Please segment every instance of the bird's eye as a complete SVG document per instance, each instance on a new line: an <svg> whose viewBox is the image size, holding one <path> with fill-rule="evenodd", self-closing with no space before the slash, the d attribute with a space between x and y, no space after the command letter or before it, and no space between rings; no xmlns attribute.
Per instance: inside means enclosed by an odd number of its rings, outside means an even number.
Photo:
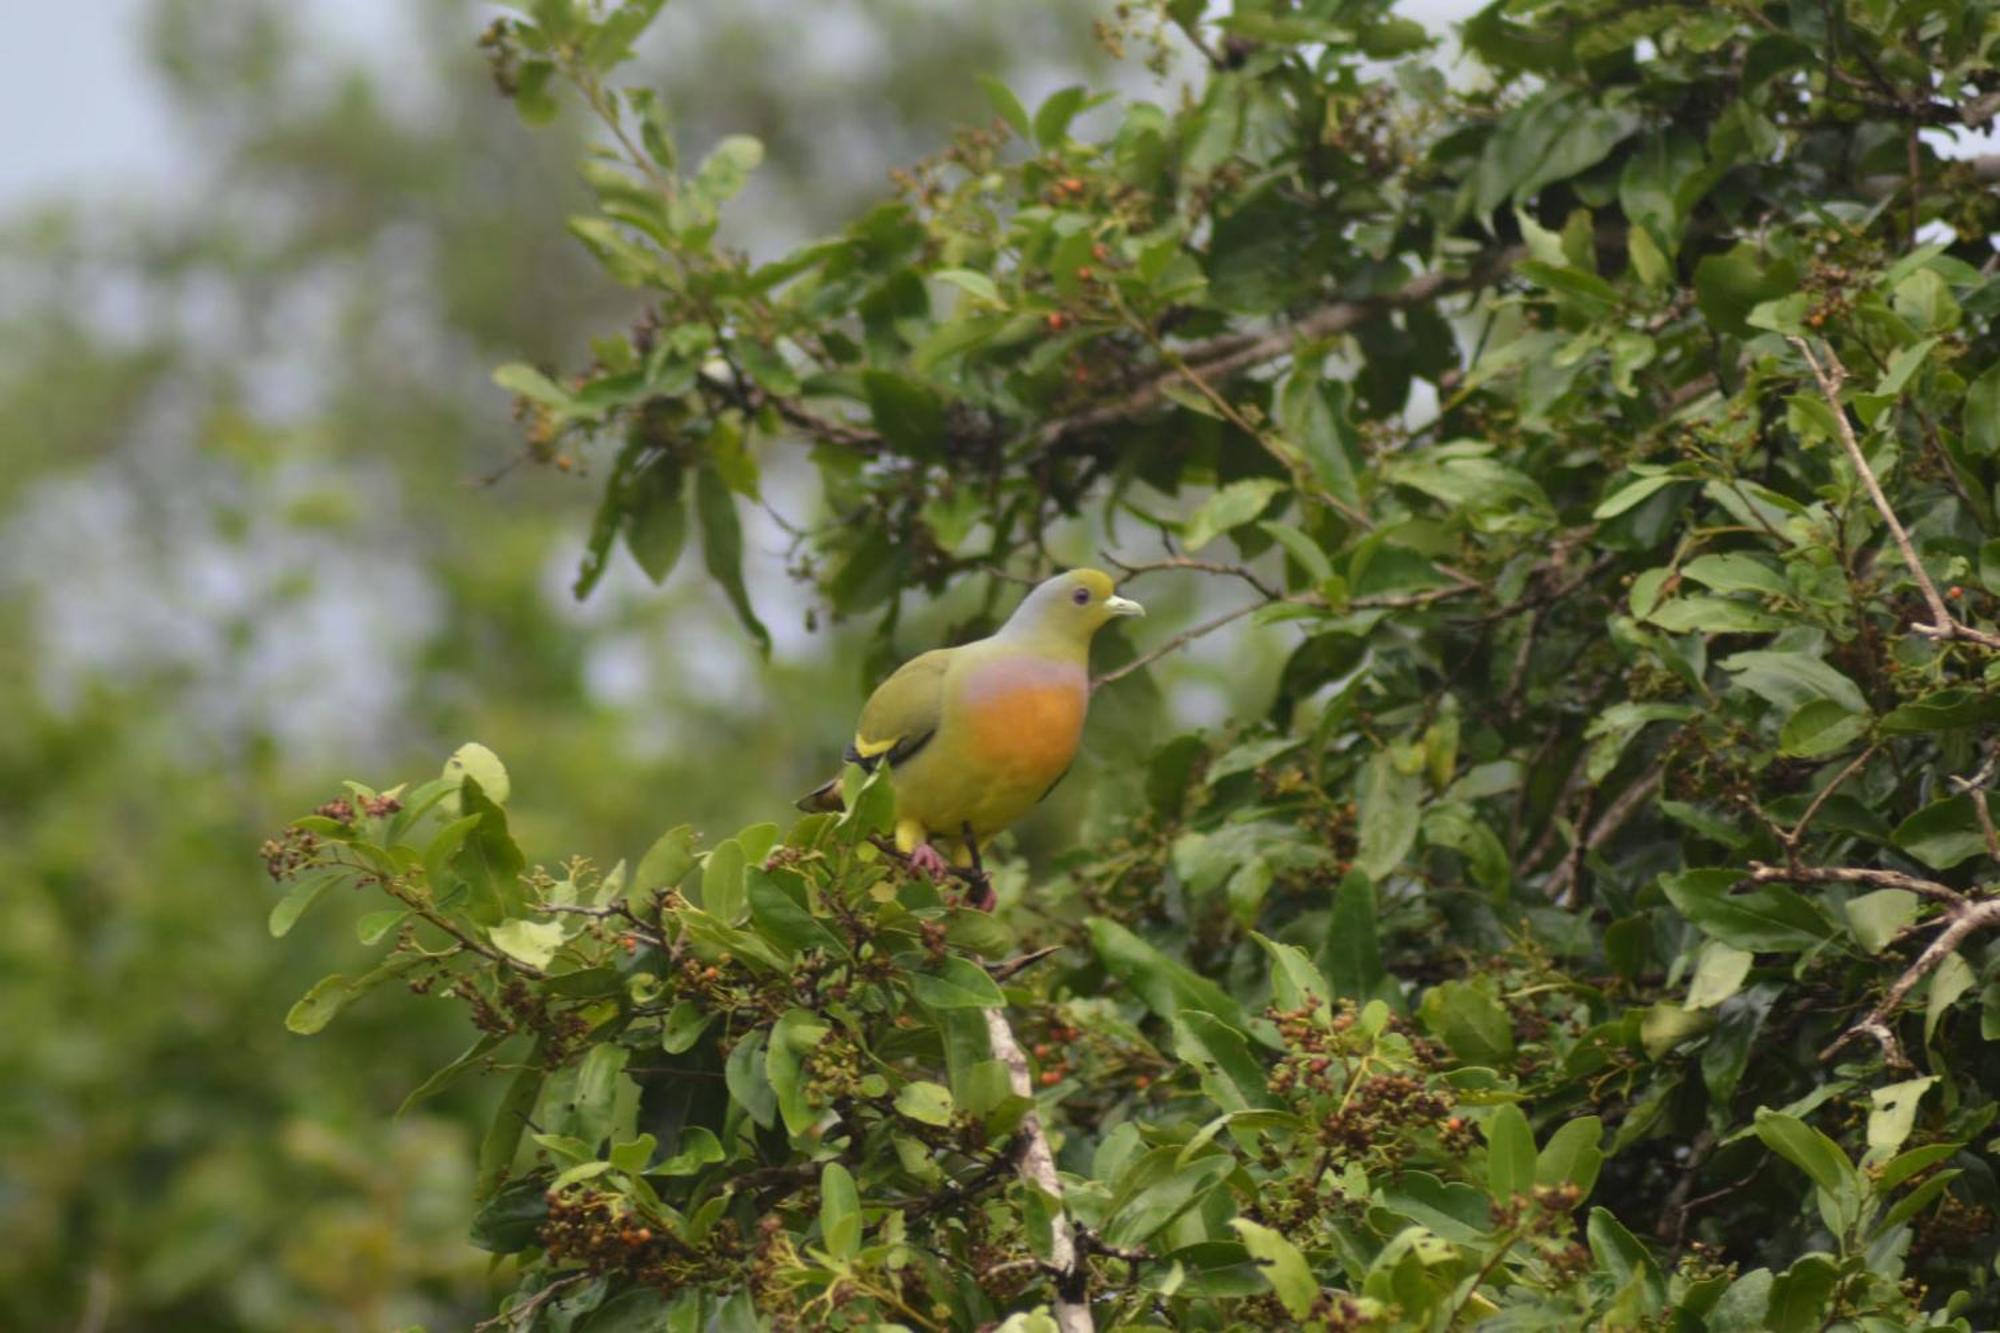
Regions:
<svg viewBox="0 0 2000 1333"><path fill-rule="evenodd" d="M1091 594L1087 588L1077 588L1072 595L1072 601L1079 606L1087 605L1091 599Z"/></svg>

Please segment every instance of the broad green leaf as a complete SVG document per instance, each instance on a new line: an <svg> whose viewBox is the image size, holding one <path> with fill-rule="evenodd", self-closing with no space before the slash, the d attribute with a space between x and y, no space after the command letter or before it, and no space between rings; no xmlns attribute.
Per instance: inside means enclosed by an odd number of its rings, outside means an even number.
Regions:
<svg viewBox="0 0 2000 1333"><path fill-rule="evenodd" d="M980 75L975 78L987 95L995 111L1022 140L1031 140L1033 135L1028 114L1016 95L1005 84L990 76Z"/></svg>
<svg viewBox="0 0 2000 1333"><path fill-rule="evenodd" d="M1333 909L1322 956L1332 995L1364 1002L1383 994L1387 978L1382 959L1378 931L1379 909L1373 883L1365 873L1353 870L1343 877L1336 889Z"/></svg>
<svg viewBox="0 0 2000 1333"><path fill-rule="evenodd" d="M737 839L731 838L719 843L708 855L703 865L699 904L705 911L719 920L732 925L737 924L744 917L747 906L745 850Z"/></svg>
<svg viewBox="0 0 2000 1333"><path fill-rule="evenodd" d="M347 1006L383 983L423 965L427 960L420 954L398 953L390 956L371 970L357 977L336 974L322 979L291 1007L285 1019L286 1029L301 1035L312 1035L321 1031Z"/></svg>
<svg viewBox="0 0 2000 1333"><path fill-rule="evenodd" d="M1976 977L1972 969L1958 952L1947 955L1932 974L1929 984L1924 1026L1924 1038L1926 1045L1930 1044L1943 1017L1950 1007L1975 984Z"/></svg>
<svg viewBox="0 0 2000 1333"><path fill-rule="evenodd" d="M1088 922L1094 949L1103 965L1159 1017L1169 1022L1185 1008L1207 1012L1237 1031L1250 1031L1241 1004L1214 982L1171 959L1119 923L1096 916Z"/></svg>
<svg viewBox="0 0 2000 1333"><path fill-rule="evenodd" d="M1687 1010L1700 1010L1720 1004L1739 990L1748 974L1755 957L1751 952L1736 948L1718 939L1704 941L1698 954L1694 977L1691 983L1685 1005Z"/></svg>
<svg viewBox="0 0 2000 1333"><path fill-rule="evenodd" d="M1849 899L1842 906L1850 927L1858 943L1870 954L1878 953L1916 919L1922 903L1917 894L1905 889L1881 889Z"/></svg>
<svg viewBox="0 0 2000 1333"><path fill-rule="evenodd" d="M507 955L536 968L546 968L564 941L564 929L558 922L546 920L541 921L512 918L488 931L488 937L493 945Z"/></svg>
<svg viewBox="0 0 2000 1333"><path fill-rule="evenodd" d="M1219 535L1256 519L1275 496L1284 489L1283 483L1270 478L1255 478L1231 483L1219 489L1204 502L1182 527L1183 544L1189 552L1198 551Z"/></svg>
<svg viewBox="0 0 2000 1333"><path fill-rule="evenodd" d="M1755 1134L1766 1146L1806 1173L1816 1186L1831 1195L1853 1186L1856 1176L1852 1163L1834 1141L1796 1117L1760 1107L1755 1114Z"/></svg>
<svg viewBox="0 0 2000 1333"><path fill-rule="evenodd" d="M1236 1231L1288 1313L1295 1319L1305 1320L1320 1297L1319 1284L1302 1253L1280 1232L1245 1218L1231 1218L1230 1225Z"/></svg>
<svg viewBox="0 0 2000 1333"><path fill-rule="evenodd" d="M1529 1196L1535 1183L1537 1157L1533 1134L1525 1115L1517 1105L1509 1102L1496 1109L1488 1118L1482 1127L1487 1140L1487 1184L1493 1198L1503 1202L1517 1196Z"/></svg>
<svg viewBox="0 0 2000 1333"><path fill-rule="evenodd" d="M949 1089L937 1083L919 1080L907 1084L899 1090L895 1099L896 1109L902 1114L922 1123L939 1126L950 1124L954 1110L954 1101Z"/></svg>
<svg viewBox="0 0 2000 1333"><path fill-rule="evenodd" d="M1788 887L1772 884L1760 885L1740 893L1729 892L1738 882L1738 875L1726 870L1695 870L1662 877L1659 884L1674 907L1711 937L1745 951L1798 952L1820 946L1833 937L1836 930L1820 909Z"/></svg>
<svg viewBox="0 0 2000 1333"><path fill-rule="evenodd" d="M1939 1080L1937 1075L1907 1080L1871 1090L1872 1107L1867 1123L1866 1140L1870 1149L1886 1154L1900 1148L1912 1132L1918 1107L1925 1092Z"/></svg>
<svg viewBox="0 0 2000 1333"><path fill-rule="evenodd" d="M770 653L770 634L756 615L745 586L742 565L742 538L735 500L720 473L712 466L703 466L696 474L696 509L701 521L704 558L708 573L724 591L745 630L749 632L764 655Z"/></svg>
<svg viewBox="0 0 2000 1333"><path fill-rule="evenodd" d="M455 818L461 814L461 803L458 789L468 775L475 780L487 799L497 806L505 806L511 791L511 783L505 766L491 749L477 742L467 742L454 751L445 763L442 776L452 785L453 790L440 798L438 804L448 817Z"/></svg>
<svg viewBox="0 0 2000 1333"><path fill-rule="evenodd" d="M1799 707L1784 723L1780 736L1780 747L1786 754L1801 758L1818 758L1841 751L1866 734L1870 721L1868 716L1851 712L1841 704L1829 699L1813 699Z"/></svg>
<svg viewBox="0 0 2000 1333"><path fill-rule="evenodd" d="M1504 1007L1486 989L1476 983L1453 980L1428 989L1419 1006L1419 1014L1426 1028L1445 1042L1464 1062L1501 1068L1514 1055L1515 1045L1512 1021Z"/></svg>
<svg viewBox="0 0 2000 1333"><path fill-rule="evenodd" d="M1894 831L1893 840L1897 846L1935 870L1949 869L1973 857L1986 855L1987 850L1983 831L1978 822L1970 795L1957 795L1933 802L1906 818Z"/></svg>
<svg viewBox="0 0 2000 1333"><path fill-rule="evenodd" d="M951 954L938 963L938 974L913 973L908 977L912 993L918 1001L932 1009L981 1009L1003 1007L1006 999L982 966Z"/></svg>
<svg viewBox="0 0 2000 1333"><path fill-rule="evenodd" d="M852 1259L860 1249L863 1222L858 1192L852 1174L838 1162L828 1162L821 1172L820 1225L823 1243L831 1257L843 1261Z"/></svg>
<svg viewBox="0 0 2000 1333"><path fill-rule="evenodd" d="M1604 1159L1601 1143L1603 1134L1602 1121L1594 1114L1569 1119L1556 1129L1538 1155L1535 1167L1534 1184L1542 1186L1573 1184L1579 1191L1579 1198L1587 1198L1594 1186Z"/></svg>
<svg viewBox="0 0 2000 1333"><path fill-rule="evenodd" d="M1356 866L1377 881L1397 870L1415 842L1422 815L1423 779L1420 774L1405 771L1390 750L1380 750L1370 758L1362 774L1359 801Z"/></svg>

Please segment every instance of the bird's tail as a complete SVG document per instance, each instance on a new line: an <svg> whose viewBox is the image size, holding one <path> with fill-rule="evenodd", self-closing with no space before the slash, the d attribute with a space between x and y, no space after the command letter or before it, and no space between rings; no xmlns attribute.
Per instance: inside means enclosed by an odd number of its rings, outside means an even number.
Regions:
<svg viewBox="0 0 2000 1333"><path fill-rule="evenodd" d="M845 809L841 791L841 779L837 776L798 799L795 803L797 809L808 813L831 812L837 813Z"/></svg>

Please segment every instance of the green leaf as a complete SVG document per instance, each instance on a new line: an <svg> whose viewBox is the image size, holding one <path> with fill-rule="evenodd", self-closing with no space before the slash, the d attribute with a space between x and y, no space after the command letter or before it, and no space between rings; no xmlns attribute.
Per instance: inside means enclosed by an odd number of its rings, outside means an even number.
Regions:
<svg viewBox="0 0 2000 1333"><path fill-rule="evenodd" d="M1332 994L1364 1003L1383 994L1387 977L1383 963L1378 932L1379 907L1371 878L1359 871L1350 871L1336 887L1334 905L1322 954Z"/></svg>
<svg viewBox="0 0 2000 1333"><path fill-rule="evenodd" d="M1755 957L1751 952L1738 949L1718 939L1704 941L1698 954L1694 978L1691 982L1685 1006L1689 1010L1700 1010L1720 1004L1739 990L1748 974Z"/></svg>
<svg viewBox="0 0 2000 1333"><path fill-rule="evenodd" d="M746 857L744 849L737 839L730 838L717 845L708 855L703 865L699 904L708 913L726 924L735 925L744 917L747 907L746 882Z"/></svg>
<svg viewBox="0 0 2000 1333"><path fill-rule="evenodd" d="M937 1083L925 1081L914 1081L905 1085L898 1091L894 1105L901 1114L925 1124L937 1126L950 1125L954 1110L954 1100L949 1089Z"/></svg>
<svg viewBox="0 0 2000 1333"><path fill-rule="evenodd" d="M1760 1107L1755 1114L1755 1134L1766 1146L1806 1173L1816 1186L1832 1196L1852 1186L1856 1178L1855 1170L1839 1145L1822 1133L1795 1117Z"/></svg>
<svg viewBox="0 0 2000 1333"><path fill-rule="evenodd" d="M1537 1158L1533 1134L1526 1117L1517 1104L1507 1103L1495 1109L1482 1126L1487 1142L1487 1182L1489 1192L1494 1199L1503 1203L1517 1196L1529 1196L1535 1183Z"/></svg>
<svg viewBox="0 0 2000 1333"><path fill-rule="evenodd" d="M943 400L936 390L923 382L887 370L870 370L863 375L863 382L875 426L899 452L920 459L938 457L944 448L946 433L946 414Z"/></svg>
<svg viewBox="0 0 2000 1333"><path fill-rule="evenodd" d="M989 76L979 75L977 81L986 93L995 111L1008 126L1023 140L1031 140L1033 136L1028 114L1016 95L998 80Z"/></svg>
<svg viewBox="0 0 2000 1333"><path fill-rule="evenodd" d="M1931 1043L1940 1022L1950 1007L1975 984L1975 973L1958 952L1948 954L1932 974L1928 990L1924 1029L1924 1039L1927 1046Z"/></svg>
<svg viewBox="0 0 2000 1333"><path fill-rule="evenodd" d="M919 1002L932 1009L982 1009L1003 1007L1005 1000L997 985L981 966L951 954L940 961L938 974L913 973L908 977L912 993Z"/></svg>
<svg viewBox="0 0 2000 1333"><path fill-rule="evenodd" d="M840 1262L852 1259L860 1250L863 1221L858 1193L852 1174L838 1162L828 1162L821 1172L820 1226L823 1243L829 1255Z"/></svg>
<svg viewBox="0 0 2000 1333"><path fill-rule="evenodd" d="M1359 804L1356 866L1377 881L1397 870L1416 841L1422 814L1423 777L1418 773L1406 772L1391 750L1378 750L1369 760L1362 774L1358 800Z"/></svg>
<svg viewBox="0 0 2000 1333"><path fill-rule="evenodd" d="M1866 734L1871 719L1867 716L1850 712L1842 705L1829 699L1815 699L1804 704L1787 719L1780 733L1780 748L1787 755L1802 758L1818 758L1841 751Z"/></svg>
<svg viewBox="0 0 2000 1333"><path fill-rule="evenodd" d="M441 1091L465 1071L481 1060L504 1041L506 1036L499 1034L484 1034L456 1058L429 1076L405 1097L394 1115L399 1119L418 1104Z"/></svg>
<svg viewBox="0 0 2000 1333"><path fill-rule="evenodd" d="M748 177L763 161L764 147L760 140L748 135L737 134L724 137L704 159L698 168L694 183L700 193L709 201L719 203L732 197L741 190Z"/></svg>
<svg viewBox="0 0 2000 1333"><path fill-rule="evenodd" d="M828 1024L810 1011L795 1008L784 1013L772 1027L765 1061L766 1076L776 1096L778 1110L788 1131L795 1135L804 1133L820 1120L824 1110L807 1102L805 1080L805 1060L830 1030Z"/></svg>
<svg viewBox="0 0 2000 1333"><path fill-rule="evenodd" d="M481 1142L478 1159L476 1198L483 1200L492 1196L511 1167L521 1137L541 1092L545 1073L540 1063L545 1057L544 1049L539 1043L510 1082Z"/></svg>
<svg viewBox="0 0 2000 1333"><path fill-rule="evenodd" d="M1221 534L1256 519L1275 496L1285 489L1284 484L1271 478L1252 478L1224 485L1210 496L1185 523L1182 530L1183 544L1189 552L1197 551Z"/></svg>
<svg viewBox="0 0 2000 1333"><path fill-rule="evenodd" d="M310 907L336 882L351 873L341 867L314 867L300 874L297 881L271 909L268 919L269 933L275 938L284 937Z"/></svg>
<svg viewBox="0 0 2000 1333"><path fill-rule="evenodd" d="M1899 1149L1912 1132L1919 1104L1925 1092L1940 1080L1934 1075L1907 1080L1871 1090L1872 1107L1867 1124L1866 1140L1870 1150L1887 1154Z"/></svg>
<svg viewBox="0 0 2000 1333"><path fill-rule="evenodd" d="M693 847L699 836L693 825L682 824L661 835L641 859L633 875L627 901L635 911L650 903L651 896L655 891L676 887L698 862Z"/></svg>
<svg viewBox="0 0 2000 1333"><path fill-rule="evenodd" d="M2000 696L1981 694L1961 689L1945 689L1899 706L1884 716L1881 723L1883 731L1895 734L1945 731L1986 726L2000 720Z"/></svg>
<svg viewBox="0 0 2000 1333"><path fill-rule="evenodd" d="M704 559L708 572L724 590L741 623L757 643L761 654L769 656L771 643L769 632L755 614L745 586L742 568L742 537L734 499L718 471L713 466L703 466L696 475L696 508L702 522Z"/></svg>
<svg viewBox="0 0 2000 1333"><path fill-rule="evenodd" d="M766 1069L766 1052L767 1034L760 1030L751 1033L739 1040L731 1050L725 1065L725 1083L732 1100L757 1124L769 1130L776 1122L778 1101Z"/></svg>
<svg viewBox="0 0 2000 1333"><path fill-rule="evenodd" d="M976 270L957 268L935 270L930 276L955 286L980 303L997 307L1004 307L1005 302L992 278Z"/></svg>
<svg viewBox="0 0 2000 1333"><path fill-rule="evenodd" d="M1963 441L1967 452L1979 458L1991 458L2000 454L2000 363L1992 364L1965 391Z"/></svg>
<svg viewBox="0 0 2000 1333"><path fill-rule="evenodd" d="M530 1248L548 1217L547 1180L536 1176L528 1176L507 1183L478 1212L472 1222L468 1237L472 1244L495 1254L510 1254Z"/></svg>
<svg viewBox="0 0 2000 1333"><path fill-rule="evenodd" d="M1295 1010L1314 1005L1323 1010L1328 1010L1331 992L1327 981L1304 951L1295 946L1270 939L1253 931L1250 936L1267 953L1273 965L1272 980L1274 1001L1282 1009Z"/></svg>
<svg viewBox="0 0 2000 1333"><path fill-rule="evenodd" d="M448 817L457 818L462 811L459 789L468 776L476 781L488 801L497 806L504 806L511 792L511 782L504 764L490 748L476 742L467 742L454 751L443 767L442 777L452 785L452 791L439 798L438 806Z"/></svg>
<svg viewBox="0 0 2000 1333"><path fill-rule="evenodd" d="M661 1041L662 1049L669 1054L680 1054L690 1049L713 1022L715 1015L705 1011L692 999L683 998L676 1001L662 1022Z"/></svg>
<svg viewBox="0 0 2000 1333"><path fill-rule="evenodd" d="M1533 1183L1540 1186L1575 1185L1579 1191L1579 1198L1587 1198L1597 1179L1605 1155L1601 1148L1603 1123L1595 1114L1572 1118L1556 1129L1537 1156Z"/></svg>
<svg viewBox="0 0 2000 1333"><path fill-rule="evenodd" d="M1608 520L1635 508L1661 489L1678 484L1693 484L1694 479L1665 473L1638 477L1612 493L1599 503L1592 513L1593 519L1600 521Z"/></svg>
<svg viewBox="0 0 2000 1333"><path fill-rule="evenodd" d="M1641 1044L1649 1058L1656 1061L1662 1060L1682 1042L1700 1034L1715 1024L1714 1016L1704 1011L1693 1011L1667 1001L1659 1001L1648 1007L1643 1013L1639 1034Z"/></svg>
<svg viewBox="0 0 2000 1333"><path fill-rule="evenodd" d="M1666 1294L1665 1283L1655 1262L1644 1246L1605 1208L1593 1207L1588 1217L1586 1232L1589 1247L1600 1269L1611 1276L1614 1290L1634 1289L1646 1313L1657 1311L1664 1302Z"/></svg>
<svg viewBox="0 0 2000 1333"><path fill-rule="evenodd" d="M1333 576L1334 571L1330 561L1319 545L1297 528L1273 522L1259 522L1258 528L1285 549L1315 587Z"/></svg>
<svg viewBox="0 0 2000 1333"><path fill-rule="evenodd" d="M1949 869L1969 859L1986 853L1985 835L1978 822L1972 797L1962 794L1934 802L1906 818L1894 831L1892 839L1897 846L1936 871Z"/></svg>
<svg viewBox="0 0 2000 1333"><path fill-rule="evenodd" d="M315 984L287 1013L284 1023L288 1030L301 1035L313 1035L321 1031L347 1006L386 981L402 975L427 962L421 954L392 954L377 966L358 978L335 973Z"/></svg>
<svg viewBox="0 0 2000 1333"><path fill-rule="evenodd" d="M1661 878L1661 887L1674 907L1711 937L1742 950L1796 952L1816 948L1834 936L1834 926L1818 908L1792 890L1779 885L1761 885L1741 894L1729 891L1740 877L1728 870L1694 870Z"/></svg>
<svg viewBox="0 0 2000 1333"><path fill-rule="evenodd" d="M1426 1028L1445 1042L1455 1054L1468 1063L1502 1068L1514 1056L1515 1044L1512 1022L1506 1010L1488 990L1474 982L1452 980L1441 983L1424 993L1418 1012Z"/></svg>
<svg viewBox="0 0 2000 1333"><path fill-rule="evenodd" d="M1719 662L1723 669L1737 674L1736 684L1789 712L1817 699L1830 700L1852 713L1868 715L1871 711L1864 696L1852 680L1819 658L1801 652L1760 650L1738 653Z"/></svg>
<svg viewBox="0 0 2000 1333"><path fill-rule="evenodd" d="M1079 86L1070 86L1057 91L1044 100L1034 115L1033 129L1036 142L1044 149L1058 148L1066 136L1070 121L1083 108L1086 98L1085 90Z"/></svg>
<svg viewBox="0 0 2000 1333"><path fill-rule="evenodd" d="M684 494L684 472L679 464L662 456L628 480L623 529L626 546L645 574L655 585L664 581L677 562L689 530L689 510Z"/></svg>
<svg viewBox="0 0 2000 1333"><path fill-rule="evenodd" d="M536 921L513 917L488 931L490 943L507 955L538 969L546 968L564 941L564 929L559 923L552 921Z"/></svg>
<svg viewBox="0 0 2000 1333"><path fill-rule="evenodd" d="M1171 1022L1184 1008L1207 1012L1238 1031L1251 1030L1240 1004L1217 984L1169 958L1119 923L1095 916L1088 923L1094 949L1106 969L1162 1019Z"/></svg>
<svg viewBox="0 0 2000 1333"><path fill-rule="evenodd" d="M496 368L491 377L496 386L563 412L569 411L575 405L572 396L535 368L522 363L509 363Z"/></svg>
<svg viewBox="0 0 2000 1333"><path fill-rule="evenodd" d="M1321 1288L1303 1254L1280 1232L1245 1218L1237 1217L1229 1221L1288 1313L1295 1319L1306 1320L1319 1298Z"/></svg>
<svg viewBox="0 0 2000 1333"><path fill-rule="evenodd" d="M1854 897L1843 903L1843 910L1857 942L1870 954L1878 953L1916 919L1922 901L1916 893L1902 889L1883 889Z"/></svg>

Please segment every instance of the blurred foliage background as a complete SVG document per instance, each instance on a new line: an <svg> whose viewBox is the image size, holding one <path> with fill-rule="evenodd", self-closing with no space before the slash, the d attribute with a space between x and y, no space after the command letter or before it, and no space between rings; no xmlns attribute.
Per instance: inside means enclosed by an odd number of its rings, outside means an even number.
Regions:
<svg viewBox="0 0 2000 1333"><path fill-rule="evenodd" d="M766 816L830 762L865 688L862 640L835 627L807 634L775 520L750 533L750 574L779 644L764 666L702 580L653 589L625 559L584 606L568 588L598 482L508 475L520 439L489 367L517 356L573 364L589 332L637 312L566 233L579 123L531 133L501 106L471 41L482 11L454 0L395 7L393 44L346 41L324 7L259 0L147 0L135 33L181 154L167 190L103 180L72 197L0 198L0 828L0 1238L0 1326L19 1329L460 1327L492 1305L481 1254L465 1244L472 1146L494 1090L472 1080L399 1121L385 1155L378 1122L463 1042L462 1021L432 1004L367 1005L314 1043L285 1032L281 1016L308 983L347 961L331 928L271 942L258 840L342 773L420 771L469 735L535 762L521 840L531 856L587 846L607 862L636 853L670 821L727 829ZM668 92L691 143L746 129L771 149L746 208L752 244L780 249L829 227L885 188L888 167L932 148L934 128L990 115L966 69L999 74L1030 93L1079 79L1147 78L1141 67L1108 69L1085 6L889 0L802 6L765 1L676 9L649 36L642 76ZM1186 712L1210 720L1275 670L1218 672L1224 644L1184 668ZM911 646L943 630L949 604L904 630Z"/></svg>

